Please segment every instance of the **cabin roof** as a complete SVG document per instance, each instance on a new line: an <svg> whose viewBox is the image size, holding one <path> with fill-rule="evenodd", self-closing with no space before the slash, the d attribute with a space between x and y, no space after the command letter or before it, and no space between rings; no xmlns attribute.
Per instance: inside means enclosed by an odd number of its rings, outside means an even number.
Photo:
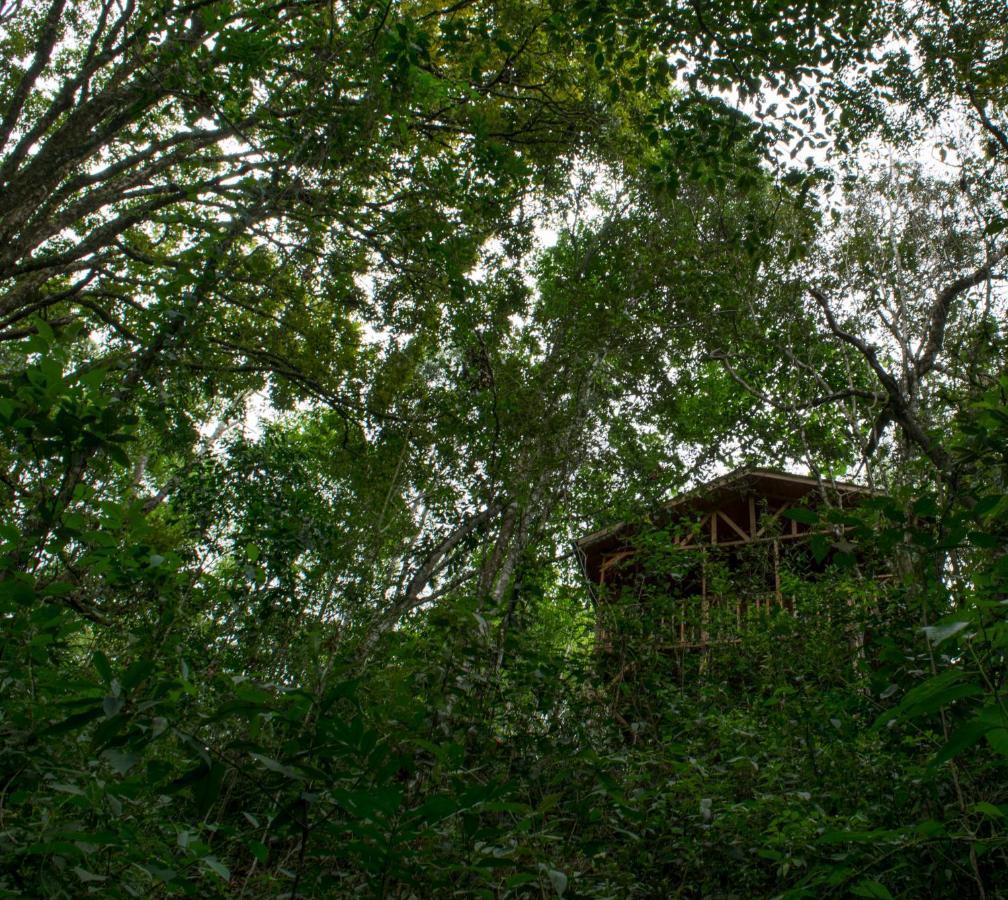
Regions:
<svg viewBox="0 0 1008 900"><path fill-rule="evenodd" d="M705 512L718 508L728 497L753 495L790 501L799 501L820 487L840 498L860 499L877 493L870 488L854 483L794 474L781 470L757 467L744 467L710 480L674 497L656 508L655 513L687 513L697 511ZM583 552L597 544L610 540L630 527L630 523L620 522L582 536L574 545Z"/></svg>

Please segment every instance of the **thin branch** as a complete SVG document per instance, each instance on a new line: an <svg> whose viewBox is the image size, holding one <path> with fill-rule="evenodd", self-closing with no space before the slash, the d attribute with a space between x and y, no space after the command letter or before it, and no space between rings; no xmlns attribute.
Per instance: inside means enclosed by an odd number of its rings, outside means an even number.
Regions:
<svg viewBox="0 0 1008 900"><path fill-rule="evenodd" d="M781 411L798 412L813 409L830 403L855 397L876 402L885 399L884 395L855 388L849 388L832 392L802 403L784 403L769 395L762 392L746 381L730 363L728 355L721 351L715 351L704 357L704 360L719 361L729 377L750 394L770 406Z"/></svg>
<svg viewBox="0 0 1008 900"><path fill-rule="evenodd" d="M914 381L917 382L934 368L936 358L943 345L946 325L953 301L965 291L980 284L991 277L993 268L1008 256L1008 245L988 257L987 262L971 273L953 281L937 294L932 306L928 334L924 344L918 354L914 367Z"/></svg>
<svg viewBox="0 0 1008 900"><path fill-rule="evenodd" d="M876 348L857 336L843 329L838 323L827 299L821 291L811 286L807 289L823 312L830 330L837 338L858 350L876 375L886 392L888 399L886 410L901 427L909 440L917 446L939 470L951 480L951 461L946 451L931 440L915 416L903 388L897 380L879 361Z"/></svg>
<svg viewBox="0 0 1008 900"><path fill-rule="evenodd" d="M390 613L393 617L392 621L411 609L417 604L423 591L433 576L443 567L442 562L467 538L496 514L498 508L492 504L477 514L472 516L455 529L433 548L423 565L417 570L407 586L403 599L393 607Z"/></svg>
<svg viewBox="0 0 1008 900"><path fill-rule="evenodd" d="M983 126L992 136L1000 146L1004 152L1008 153L1008 134L990 119L983 104L979 100L972 85L966 84L966 90L971 104L977 112Z"/></svg>

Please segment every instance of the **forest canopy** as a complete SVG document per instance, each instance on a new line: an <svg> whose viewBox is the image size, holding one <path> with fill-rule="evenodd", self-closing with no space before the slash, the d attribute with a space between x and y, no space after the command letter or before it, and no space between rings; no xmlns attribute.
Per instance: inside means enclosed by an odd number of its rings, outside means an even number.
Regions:
<svg viewBox="0 0 1008 900"><path fill-rule="evenodd" d="M1008 10L1000 0L498 0L347 2L340 0L0 0L0 896L481 897L1004 896L1008 887ZM677 526L653 514L678 493L745 465L802 473L820 485L822 502L780 516L816 533L809 553L773 563L790 601L728 622L730 638L677 645L669 621L707 613L708 588L741 610L758 576L755 558L722 572L704 560L702 611ZM572 542L615 522L631 523L644 575L603 597L587 586ZM859 484L867 501L841 509L829 501L836 481Z"/></svg>

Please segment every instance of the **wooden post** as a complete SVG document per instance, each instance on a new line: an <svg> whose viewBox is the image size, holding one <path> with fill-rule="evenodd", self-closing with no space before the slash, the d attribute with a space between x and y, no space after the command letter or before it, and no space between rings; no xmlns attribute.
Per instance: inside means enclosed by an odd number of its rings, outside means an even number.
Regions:
<svg viewBox="0 0 1008 900"><path fill-rule="evenodd" d="M704 572L704 581L702 598L701 619L701 642L705 647L709 639L709 613L711 602L708 595L706 581L706 572ZM717 511L712 511L710 523L710 535L711 545L715 547L718 543L717 528L717 519L718 515Z"/></svg>
<svg viewBox="0 0 1008 900"><path fill-rule="evenodd" d="M702 559L701 586L701 601L700 644L705 645L708 637L707 630L707 622L708 608L707 591L706 568L707 555L705 552Z"/></svg>
<svg viewBox="0 0 1008 900"><path fill-rule="evenodd" d="M755 497L751 492L747 498L749 526L749 538L750 542L755 541L757 537L757 514ZM736 604L736 619L738 628L741 629L741 618L742 598L738 596ZM752 599L746 599L746 612L748 620L752 618Z"/></svg>
<svg viewBox="0 0 1008 900"><path fill-rule="evenodd" d="M780 566L779 541L774 539L773 544L775 598L778 606L783 606L780 581Z"/></svg>

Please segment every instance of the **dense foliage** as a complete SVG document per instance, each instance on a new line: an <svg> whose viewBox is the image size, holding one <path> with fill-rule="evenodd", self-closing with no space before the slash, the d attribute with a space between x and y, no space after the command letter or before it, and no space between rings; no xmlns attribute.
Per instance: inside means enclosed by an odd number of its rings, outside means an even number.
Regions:
<svg viewBox="0 0 1008 900"><path fill-rule="evenodd" d="M993 0L710 2L555 0L336 2L332 0L0 0L0 896L302 897L1004 896L1008 891L1008 296L1008 8ZM818 526L815 574L796 557L783 572L794 604L722 623L731 640L685 651L667 634L667 612L683 598L661 590L691 565L648 514L663 498L743 462L861 480L875 490L857 510L795 508L790 516ZM654 577L649 590L591 602L569 542L598 525L632 519ZM717 573L721 595L742 597L752 588L739 570Z"/></svg>

